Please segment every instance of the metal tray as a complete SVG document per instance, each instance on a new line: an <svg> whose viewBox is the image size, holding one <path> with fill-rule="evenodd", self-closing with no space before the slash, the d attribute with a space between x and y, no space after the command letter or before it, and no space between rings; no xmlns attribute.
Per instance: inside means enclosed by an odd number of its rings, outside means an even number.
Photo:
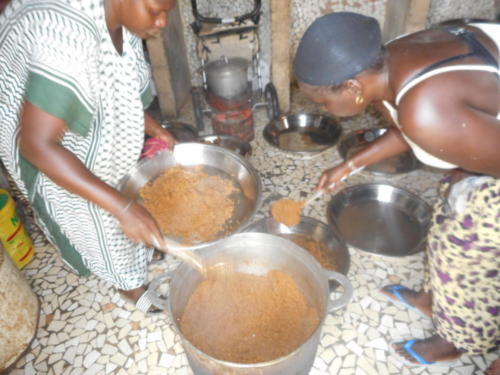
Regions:
<svg viewBox="0 0 500 375"><path fill-rule="evenodd" d="M264 129L263 134L266 141L271 145L285 152L309 155L321 152L335 145L338 141L342 132L341 126L331 117L318 114L306 113L298 113L300 114L284 115L270 121Z"/></svg>
<svg viewBox="0 0 500 375"><path fill-rule="evenodd" d="M376 139L383 135L388 130L385 128L372 128L370 129L359 130L348 134L340 140L338 147L339 154L345 161L360 151ZM406 152L382 161L367 167L365 169L376 174L387 175L391 175L409 172L418 168L420 164L411 150Z"/></svg>
<svg viewBox="0 0 500 375"><path fill-rule="evenodd" d="M329 224L334 227L348 244L360 250L380 255L394 257L400 257L414 254L424 249L426 242L426 237L432 214L432 208L423 200L408 191L385 184L360 184L345 189L333 196L327 207L327 216Z"/></svg>

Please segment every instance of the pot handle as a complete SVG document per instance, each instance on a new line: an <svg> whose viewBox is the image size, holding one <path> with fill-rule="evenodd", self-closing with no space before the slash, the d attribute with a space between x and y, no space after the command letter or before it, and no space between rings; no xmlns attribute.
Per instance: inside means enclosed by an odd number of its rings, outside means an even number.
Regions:
<svg viewBox="0 0 500 375"><path fill-rule="evenodd" d="M150 297L153 305L161 309L166 310L168 307L168 301L167 297L161 296L159 290L160 286L166 281L170 281L172 277L172 270L167 272L163 273L153 279L148 288L148 290L150 293Z"/></svg>
<svg viewBox="0 0 500 375"><path fill-rule="evenodd" d="M330 300L327 307L328 311L336 310L343 307L349 303L353 296L353 287L351 283L347 277L340 273L328 270L324 270L326 277L330 280L334 280L338 282L342 286L344 290L343 295L339 298L335 300Z"/></svg>

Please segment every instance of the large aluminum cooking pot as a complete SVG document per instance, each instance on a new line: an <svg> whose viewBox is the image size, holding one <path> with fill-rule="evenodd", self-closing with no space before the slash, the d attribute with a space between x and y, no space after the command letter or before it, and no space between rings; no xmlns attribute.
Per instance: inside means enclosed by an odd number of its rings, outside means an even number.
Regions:
<svg viewBox="0 0 500 375"><path fill-rule="evenodd" d="M247 89L249 84L248 82L247 71L249 63L246 59L238 57L234 57L232 58L223 58L209 62L202 67L206 77L207 88L209 92L219 97L227 99L233 99L238 97L244 93Z"/></svg>
<svg viewBox="0 0 500 375"><path fill-rule="evenodd" d="M167 309L172 323L180 335L190 365L196 375L223 374L246 375L253 374L272 375L293 374L308 374L314 362L324 319L329 312L343 307L351 300L353 293L352 285L346 277L336 272L326 270L307 252L289 240L274 235L263 233L241 233L234 235L215 245L203 249L200 254L206 267L223 264L238 272L262 275L272 270L281 270L291 276L307 298L309 303L318 309L321 319L319 325L310 338L294 351L285 356L266 362L250 364L233 363L217 359L203 352L190 343L183 335L179 327L179 321L190 297L199 283L203 280L201 275L186 264L182 264L172 272L163 274L152 281L149 290L153 292L155 305ZM330 300L329 287L329 280L335 280L343 286L343 294L339 299ZM170 290L168 298L164 297L166 287Z"/></svg>

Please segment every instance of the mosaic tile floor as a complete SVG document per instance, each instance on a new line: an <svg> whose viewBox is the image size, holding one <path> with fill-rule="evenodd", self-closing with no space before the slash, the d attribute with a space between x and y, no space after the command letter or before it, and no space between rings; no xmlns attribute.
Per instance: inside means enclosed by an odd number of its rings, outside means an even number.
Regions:
<svg viewBox="0 0 500 375"><path fill-rule="evenodd" d="M122 301L110 285L94 277L79 278L66 270L56 252L40 235L35 235L37 256L23 271L42 303L38 330L29 352L16 363L10 375L48 374L52 375L137 374L191 374L180 340L166 314L147 317ZM352 302L345 308L329 314L325 321L316 359L310 374L369 375L379 374L464 375L480 375L499 354L463 358L452 368L439 366L407 368L389 353L389 343L400 338L424 338L432 334L432 324L415 313L388 303L377 290L385 284L401 282L410 287L419 288L423 272L423 253L400 259L381 258L351 249L351 266L348 276L356 290ZM283 196L299 197L307 195L315 185L322 170L340 161L335 147L313 158L306 159L287 156L266 144L261 135L265 121L256 116L256 140L252 143L253 153L250 160L260 173L263 185L263 205L256 218L266 216L271 202ZM377 177L366 171L352 177L346 185L372 181L387 182L418 194L431 204L435 200L437 181L442 177L437 171L422 169L408 174L392 177ZM363 128L377 124L379 119L367 114L343 122L345 129ZM326 222L325 208L330 196L326 195L313 204L308 215ZM151 265L149 278L174 267L177 263L168 258L162 265Z"/></svg>

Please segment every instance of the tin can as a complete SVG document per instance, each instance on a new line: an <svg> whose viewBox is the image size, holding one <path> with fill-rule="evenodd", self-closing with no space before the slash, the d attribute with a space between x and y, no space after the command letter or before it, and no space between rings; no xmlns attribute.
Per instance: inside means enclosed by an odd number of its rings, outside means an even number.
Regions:
<svg viewBox="0 0 500 375"><path fill-rule="evenodd" d="M0 239L3 246L17 268L21 269L34 257L34 248L31 240L27 233L16 209L14 201L7 190L0 189Z"/></svg>

